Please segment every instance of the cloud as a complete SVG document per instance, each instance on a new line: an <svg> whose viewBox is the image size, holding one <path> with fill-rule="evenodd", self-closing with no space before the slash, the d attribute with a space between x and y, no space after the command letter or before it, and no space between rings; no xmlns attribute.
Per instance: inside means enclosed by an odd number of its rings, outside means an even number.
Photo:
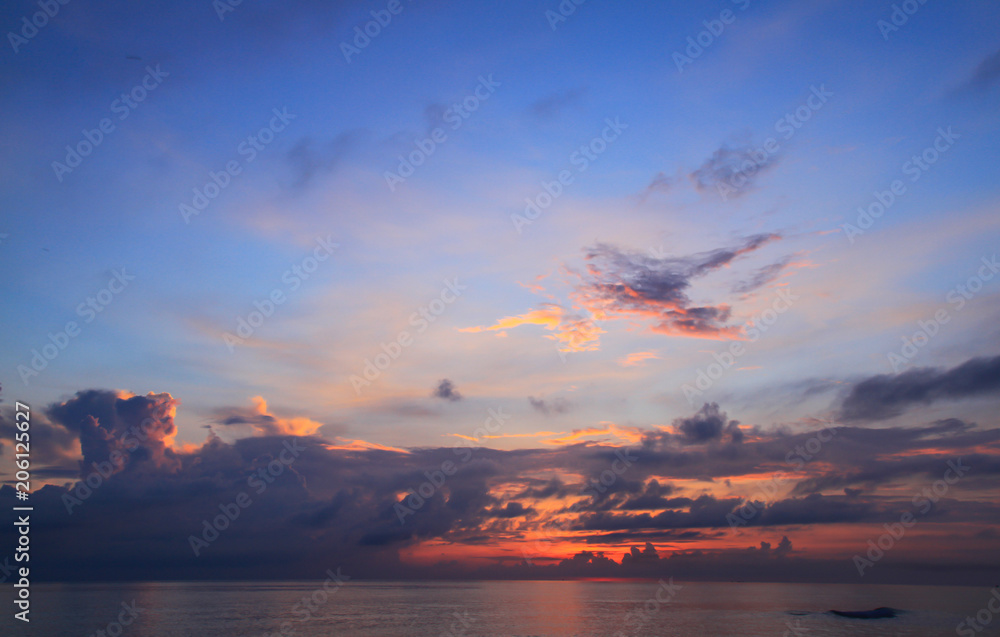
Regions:
<svg viewBox="0 0 1000 637"><path fill-rule="evenodd" d="M508 502L505 507L496 507L487 511L487 517L512 518L532 516L536 515L536 511L532 508L526 507L519 502Z"/></svg>
<svg viewBox="0 0 1000 637"><path fill-rule="evenodd" d="M216 410L214 417L215 424L227 427L231 426L246 425L252 427L256 434L266 436L286 435L309 436L315 434L324 424L304 417L281 418L269 413L267 404L263 396L256 396L251 399L254 407L246 408L229 407Z"/></svg>
<svg viewBox="0 0 1000 637"><path fill-rule="evenodd" d="M652 330L664 334L719 339L739 338L741 328L726 325L732 309L724 304L713 306L694 306L686 293L694 280L730 264L736 259L780 238L777 234L760 234L745 238L739 245L681 257L662 257L623 250L607 244L598 244L586 250L587 273L581 276L581 283L576 289L575 300L589 310L598 320L620 317L653 320Z"/></svg>
<svg viewBox="0 0 1000 637"><path fill-rule="evenodd" d="M656 352L648 352L644 351L630 353L626 356L618 360L619 365L625 367L641 365L647 361L661 358Z"/></svg>
<svg viewBox="0 0 1000 637"><path fill-rule="evenodd" d="M88 390L79 392L71 399L49 406L45 413L51 421L78 435L83 458L83 466L88 467L92 464L107 462L112 453L116 451L130 458L134 466L149 463L159 467L178 468L179 462L172 446L176 430L173 420L179 402L167 393L139 396L123 391Z"/></svg>
<svg viewBox="0 0 1000 637"><path fill-rule="evenodd" d="M521 315L510 316L500 319L493 326L480 326L459 329L463 332L474 333L485 331L500 331L524 325L539 325L555 333L546 337L558 342L560 352L576 352L597 350L599 346L599 335L605 331L595 325L592 319L576 314L568 312L561 305L550 303L543 303L540 309L533 310Z"/></svg>
<svg viewBox="0 0 1000 637"><path fill-rule="evenodd" d="M505 336L505 330L528 324L540 325L553 332L548 338L559 341L562 352L594 351L600 348L600 334L606 332L596 324L601 321L620 319L650 321L650 331L668 335L722 340L741 338L743 328L726 324L732 315L730 306L723 303L712 306L695 306L687 294L693 280L730 265L737 259L781 238L779 234L767 233L746 237L737 245L684 256L668 256L659 252L641 253L601 243L585 249L586 272L571 271L578 279L570 295L576 309L586 310L585 314L569 312L559 303L543 303L540 308L522 314L499 319L494 325L462 328L462 332L498 331Z"/></svg>
<svg viewBox="0 0 1000 637"><path fill-rule="evenodd" d="M998 50L982 60L975 70L967 85L969 88L978 89L983 89L994 83L1000 76L1000 50Z"/></svg>
<svg viewBox="0 0 1000 637"><path fill-rule="evenodd" d="M366 134L363 130L356 130L342 133L330 141L321 143L310 137L301 137L292 148L287 151L286 158L294 172L294 178L293 187L298 188L303 188L310 184L314 178L322 174L328 173L336 169L350 151L354 149Z"/></svg>
<svg viewBox="0 0 1000 637"><path fill-rule="evenodd" d="M81 492L79 484L49 484L32 492L34 532L47 549L32 560L40 579L298 579L315 572L317 556L357 578L441 578L578 576L700 573L699 577L730 579L737 573L786 579L790 574L772 565L774 560L812 559L779 538L792 532L841 535L843 525L879 525L914 507L909 496L943 475L947 461L960 457L974 470L951 488L932 513L937 534L959 531L969 536L954 548L994 568L1000 559L982 559L993 539L976 534L1000 522L1000 507L990 498L1000 479L1000 429L983 429L952 419L917 428L835 427L819 450L813 449L814 430L791 434L754 427L741 445L697 444L721 440L737 426L717 405L709 404L690 417L675 419L672 431L605 426L578 429L559 445L512 450L460 447L397 449L367 444L340 444L317 435L267 434L281 429L261 401L232 415L266 428L258 435L227 442L211 434L203 444L179 450L168 447L177 400L165 393L137 396L127 392L87 390L38 412L49 436L69 452L77 439L87 459L100 458L138 423L146 439L125 446L129 461L67 514L66 498ZM727 516L751 501L775 470L800 492L761 503L742 531L755 534L752 548L729 549ZM242 491L253 501L197 558L188 541ZM488 568L450 559L437 564L412 563L404 556L425 546L444 552L466 546L501 566ZM395 507L432 478L439 486L423 490L423 504L401 525ZM291 462L262 489L253 479L291 451ZM912 538L915 554L898 548L893 560L912 566L920 554L920 530ZM0 408L0 439L7 450L11 409ZM621 559L600 551L565 551L570 546L613 546ZM787 458L798 449L807 449L816 459L796 466ZM522 562L520 547L539 554L538 567ZM13 525L0 525L0 543L15 540ZM955 573L953 553L932 574ZM434 473L450 461L456 470L442 481ZM850 554L839 554L834 542L830 559L850 565ZM801 573L815 572L816 562L799 564ZM0 497L14 498L10 484L0 487ZM615 434L630 446L617 446L605 438ZM696 546L690 552L678 549L678 542ZM778 529L765 537L756 530ZM867 526L852 528L862 537Z"/></svg>
<svg viewBox="0 0 1000 637"><path fill-rule="evenodd" d="M529 112L535 117L541 119L551 119L557 116L566 108L579 102L586 93L586 88L579 87L577 88L567 89L544 97L532 103L529 107Z"/></svg>
<svg viewBox="0 0 1000 637"><path fill-rule="evenodd" d="M643 202L651 195L655 193L666 193L670 191L675 184L675 180L667 175L663 172L658 172L640 194L639 201Z"/></svg>
<svg viewBox="0 0 1000 637"><path fill-rule="evenodd" d="M456 402L462 399L462 396L455 387L453 383L448 379L442 379L432 393L432 397L438 398L452 402Z"/></svg>
<svg viewBox="0 0 1000 637"><path fill-rule="evenodd" d="M582 438L596 436L613 436L623 441L631 443L637 443L642 439L642 435L636 428L630 427L624 427L608 422L602 422L600 427L588 427L574 430L567 434L565 433L556 438L549 439L545 441L547 444L558 445L569 445L579 443Z"/></svg>
<svg viewBox="0 0 1000 637"><path fill-rule="evenodd" d="M909 408L920 404L927 405L939 401L1000 393L1000 355L992 358L975 358L947 371L937 368L922 368L911 370L895 375L877 375L856 383L842 401L839 418L845 421L876 421L889 419L901 414Z"/></svg>
<svg viewBox="0 0 1000 637"><path fill-rule="evenodd" d="M762 287L774 281L789 264L793 257L789 255L769 265L763 267L756 270L749 279L737 283L733 288L733 292L739 294L746 294Z"/></svg>
<svg viewBox="0 0 1000 637"><path fill-rule="evenodd" d="M724 145L718 149L698 168L689 175L696 188L700 191L714 190L725 197L742 195L750 191L759 176L776 165L778 160L777 156L769 155L762 151L751 146L732 147Z"/></svg>
<svg viewBox="0 0 1000 637"><path fill-rule="evenodd" d="M546 415L550 415L554 413L559 414L565 413L569 410L570 406L569 402L564 398L560 397L547 401L541 398L536 398L532 396L528 396L528 402L535 410Z"/></svg>
<svg viewBox="0 0 1000 637"><path fill-rule="evenodd" d="M728 420L726 412L721 412L717 403L707 403L692 417L675 419L672 424L676 430L680 432L683 441L687 444L700 444L721 438L724 433L730 433L733 442L742 442L743 436L736 420Z"/></svg>

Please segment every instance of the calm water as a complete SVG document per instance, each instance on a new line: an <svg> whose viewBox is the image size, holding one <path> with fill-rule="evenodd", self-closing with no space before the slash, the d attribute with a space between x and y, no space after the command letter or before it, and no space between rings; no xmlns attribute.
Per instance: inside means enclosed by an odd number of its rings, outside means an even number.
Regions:
<svg viewBox="0 0 1000 637"><path fill-rule="evenodd" d="M114 625L119 616L129 619L121 604L136 604L137 618L119 634L127 636L217 637L260 637L279 633L284 621L287 635L303 637L333 636L414 636L465 635L469 637L524 636L612 636L616 635L716 637L745 636L955 636L958 623L986 606L991 591L982 588L728 583L683 583L666 604L654 601L671 596L655 582L638 582L349 582L325 598L317 582L243 583L161 583L106 585L34 585L30 627L12 620L9 601L0 620L0 634L45 637L90 636L103 629L115 637L121 627ZM888 606L906 611L895 619L851 620L826 614L830 608L859 610ZM979 635L1000 634L1000 615ZM313 597L311 612L301 601Z"/></svg>

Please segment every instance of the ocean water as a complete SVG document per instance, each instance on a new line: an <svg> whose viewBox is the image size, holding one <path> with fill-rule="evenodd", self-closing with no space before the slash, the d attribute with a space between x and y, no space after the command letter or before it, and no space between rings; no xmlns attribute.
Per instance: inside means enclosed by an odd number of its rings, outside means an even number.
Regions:
<svg viewBox="0 0 1000 637"><path fill-rule="evenodd" d="M952 587L674 582L681 588L669 589L654 581L606 582L575 581L485 582L349 582L338 587L317 582L70 584L32 585L30 625L13 619L13 606L8 602L0 623L0 635L51 637L106 635L183 637L344 636L465 636L469 637L532 636L586 637L619 635L705 637L940 636L955 635L961 621L987 607L990 589ZM883 606L901 610L896 618L864 620L833 616L828 609L865 610ZM1000 616L977 635L1000 634Z"/></svg>

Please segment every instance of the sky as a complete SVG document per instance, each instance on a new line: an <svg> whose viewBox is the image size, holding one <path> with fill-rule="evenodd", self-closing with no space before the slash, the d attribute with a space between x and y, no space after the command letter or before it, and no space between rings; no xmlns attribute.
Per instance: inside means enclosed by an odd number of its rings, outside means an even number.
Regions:
<svg viewBox="0 0 1000 637"><path fill-rule="evenodd" d="M31 407L31 499L38 501L39 573L49 579L309 578L317 564L341 565L359 578L679 577L713 579L993 583L997 566L1000 362L999 179L1000 7L984 2L631 2L528 0L500 3L199 1L47 5L17 0L0 9L6 48L0 56L0 288L5 308L0 340L0 492L13 501L17 401Z"/></svg>

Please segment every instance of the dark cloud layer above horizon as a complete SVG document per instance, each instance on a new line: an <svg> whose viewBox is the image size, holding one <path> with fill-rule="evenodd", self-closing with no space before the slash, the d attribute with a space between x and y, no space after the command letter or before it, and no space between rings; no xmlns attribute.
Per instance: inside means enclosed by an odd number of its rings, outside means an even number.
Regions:
<svg viewBox="0 0 1000 637"><path fill-rule="evenodd" d="M673 422L672 430L646 430L639 446L623 447L584 443L539 449L429 448L402 450L344 447L316 435L280 434L282 419L263 417L267 409L219 408L219 423L261 425L255 436L225 442L211 433L202 446L178 451L169 446L177 401L168 394L136 395L89 389L35 414L34 430L62 443L65 453L48 457L52 470L75 468L82 483L46 486L35 492L37 540L48 548L38 555L37 571L42 579L164 579L301 577L319 560L363 577L541 577L578 574L603 575L730 573L730 577L806 578L806 565L848 580L851 567L829 555L791 548L807 528L877 525L913 508L909 498L879 491L893 484L938 480L954 458L974 468L965 489L955 487L926 516L943 529L985 528L1000 523L1000 506L975 494L995 487L1000 473L1000 432L953 419L920 427L872 429L843 425L794 433L741 427L714 403ZM495 540L520 541L534 559L497 560L494 567L442 564L427 571L403 560L400 552L430 540L485 547ZM669 557L645 560L627 547L648 542L706 542L730 532L730 520L750 503L754 509L742 530L774 528L779 549L674 551ZM776 470L783 473L791 494L768 501L759 487L731 488L727 497L678 488L676 483L726 484ZM553 541L619 544L624 559L583 551L571 560L549 560L554 545L528 539L544 530ZM202 535L205 523L230 506L242 492L253 502L195 557L189 537ZM13 431L11 409L0 407L0 439L6 456ZM915 555L900 552L896 565L883 573L926 567ZM126 459L99 481L93 475L116 451ZM991 368L981 361L969 361L949 383L972 378L967 372ZM556 514L542 513L549 501L572 503ZM67 437L79 440L84 458L74 458ZM430 481L419 502L404 495ZM432 475L448 465L452 474L440 481ZM985 562L1000 565L1000 555L992 555ZM400 517L400 503L413 509ZM10 524L0 534L8 540Z"/></svg>

